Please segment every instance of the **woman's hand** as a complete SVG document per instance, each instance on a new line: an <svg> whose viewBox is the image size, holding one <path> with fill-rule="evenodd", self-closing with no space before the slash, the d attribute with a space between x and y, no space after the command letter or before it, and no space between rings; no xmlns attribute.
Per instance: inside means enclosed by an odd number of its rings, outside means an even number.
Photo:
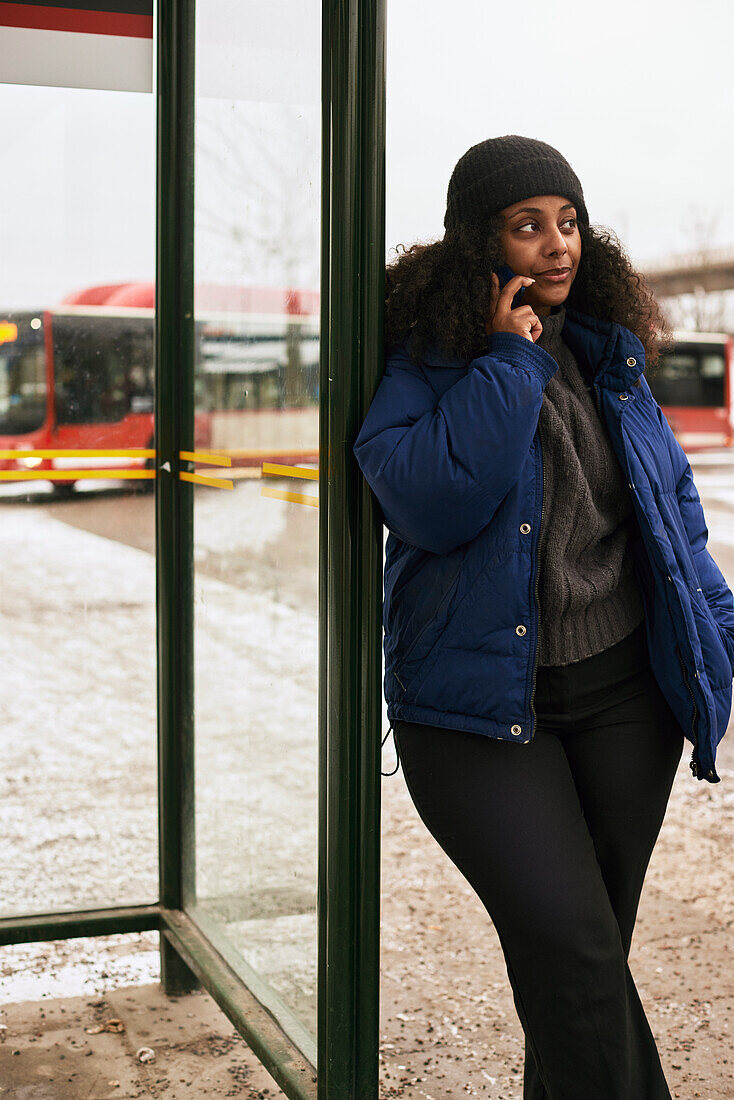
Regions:
<svg viewBox="0 0 734 1100"><path fill-rule="evenodd" d="M543 330L540 320L530 305L521 305L514 309L511 308L512 300L520 288L536 282L532 277L517 275L510 279L500 292L498 275L493 271L491 275L491 316L485 327L485 331L488 336L495 332L512 332L522 336L533 342L537 341Z"/></svg>

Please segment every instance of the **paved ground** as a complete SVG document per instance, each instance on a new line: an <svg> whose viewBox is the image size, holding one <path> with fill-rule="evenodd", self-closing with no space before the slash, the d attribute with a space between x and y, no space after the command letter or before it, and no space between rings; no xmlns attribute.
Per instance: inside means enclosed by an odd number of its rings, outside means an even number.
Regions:
<svg viewBox="0 0 734 1100"><path fill-rule="evenodd" d="M0 1097L27 1100L198 1100L202 1097L237 1097L241 1100L262 1100L283 1096L209 996L201 991L179 998L166 998L158 985L119 988L102 997L58 999L46 1002L6 1006L3 1018L6 1026L0 1046ZM154 1061L140 1061L139 1053L144 1047L154 1052Z"/></svg>
<svg viewBox="0 0 734 1100"><path fill-rule="evenodd" d="M523 1042L496 933L479 901L421 825L399 776L384 780L382 1024L383 1072L382 1099L435 1100L474 1095L489 1100L521 1100ZM687 769L688 753L684 751L664 825L648 870L629 961L656 1040L672 1095L680 1100L731 1100L734 1095L734 900L731 853L734 836L734 754L730 752L720 785L695 783Z"/></svg>

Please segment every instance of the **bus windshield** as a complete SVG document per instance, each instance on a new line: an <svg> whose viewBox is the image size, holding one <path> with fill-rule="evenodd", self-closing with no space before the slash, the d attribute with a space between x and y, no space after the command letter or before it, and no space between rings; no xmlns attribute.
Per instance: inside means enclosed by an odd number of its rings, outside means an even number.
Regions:
<svg viewBox="0 0 734 1100"><path fill-rule="evenodd" d="M0 344L0 435L20 435L30 433L42 427L46 417L46 386L44 345L42 339Z"/></svg>

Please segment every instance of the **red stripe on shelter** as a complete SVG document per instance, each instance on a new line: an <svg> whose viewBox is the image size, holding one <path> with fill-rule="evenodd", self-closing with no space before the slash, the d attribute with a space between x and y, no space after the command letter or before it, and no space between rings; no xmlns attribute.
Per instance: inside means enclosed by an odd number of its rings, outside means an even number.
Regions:
<svg viewBox="0 0 734 1100"><path fill-rule="evenodd" d="M35 29L65 31L153 39L153 17L115 12L106 12L87 9L52 7L44 5L9 3L0 0L0 25Z"/></svg>

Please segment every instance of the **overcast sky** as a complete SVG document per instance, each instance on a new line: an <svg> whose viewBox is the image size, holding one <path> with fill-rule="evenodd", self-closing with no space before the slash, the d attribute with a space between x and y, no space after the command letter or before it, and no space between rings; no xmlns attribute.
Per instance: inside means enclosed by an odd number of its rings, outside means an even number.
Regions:
<svg viewBox="0 0 734 1100"><path fill-rule="evenodd" d="M696 3L621 0L615 5L528 0L522 6L476 0L388 0L387 212L386 247L442 236L447 182L455 162L469 146L491 136L516 133L547 140L565 155L581 179L591 220L615 228L637 264L698 246L734 247L734 121L731 46L734 41L734 6L724 0L700 0ZM313 0L200 0L198 114L203 148L197 160L198 248L197 278L278 282L287 269L295 283L314 283L318 278L319 5ZM154 100L151 94L34 87L0 84L3 139L0 143L0 200L3 216L0 307L49 305L75 286L154 277ZM278 232L298 235L297 255L287 261L270 238Z"/></svg>

